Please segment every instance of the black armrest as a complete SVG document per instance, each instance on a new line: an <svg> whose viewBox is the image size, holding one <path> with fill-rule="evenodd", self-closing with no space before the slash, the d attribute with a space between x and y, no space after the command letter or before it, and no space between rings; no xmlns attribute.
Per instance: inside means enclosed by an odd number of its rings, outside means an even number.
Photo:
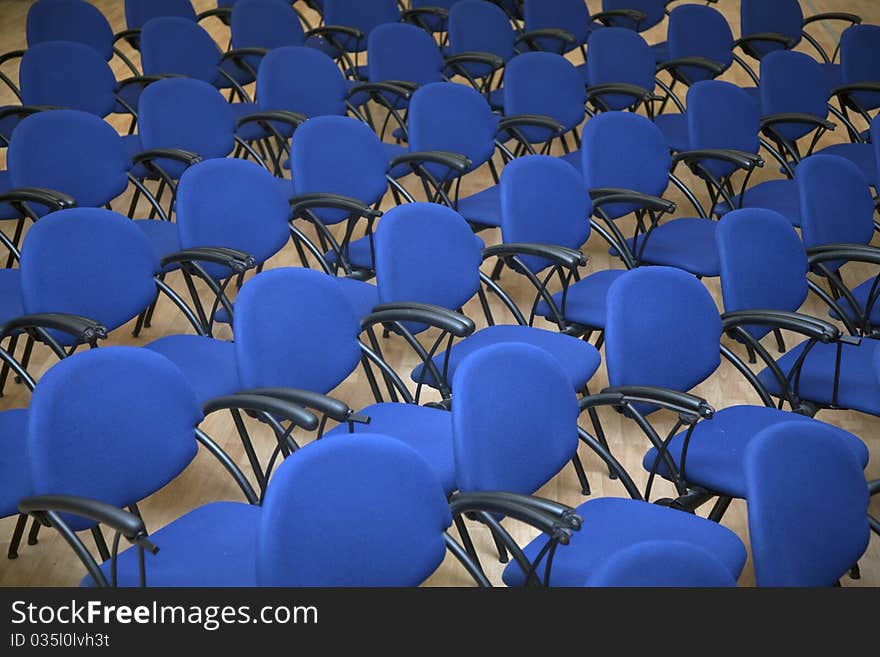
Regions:
<svg viewBox="0 0 880 657"><path fill-rule="evenodd" d="M134 46L139 39L141 32L141 28L133 28L121 31L115 34L113 38L113 44L115 44L121 40L125 40Z"/></svg>
<svg viewBox="0 0 880 657"><path fill-rule="evenodd" d="M21 316L11 320L0 326L0 338L3 338L15 332L28 329L45 329L61 331L75 337L79 343L88 343L100 339L106 339L108 334L106 327L94 320L76 315L60 313L41 313Z"/></svg>
<svg viewBox="0 0 880 657"><path fill-rule="evenodd" d="M37 105L14 105L0 108L0 120L4 119L9 116L17 115L23 118L32 114L55 109L63 109L59 106Z"/></svg>
<svg viewBox="0 0 880 657"><path fill-rule="evenodd" d="M627 18L638 24L646 19L646 14L640 10L630 9L614 9L591 14L591 19L602 23L606 25L613 25L612 18Z"/></svg>
<svg viewBox="0 0 880 657"><path fill-rule="evenodd" d="M606 83L587 87L586 92L586 98L588 101L600 96L608 94L620 94L634 96L641 99L646 102L655 99L660 100L652 91L644 88L637 85L625 83Z"/></svg>
<svg viewBox="0 0 880 657"><path fill-rule="evenodd" d="M142 87L145 87L155 82L165 79L184 77L176 74L155 74L153 75L145 75L131 76L116 83L116 91L119 92L124 88L133 84L136 84Z"/></svg>
<svg viewBox="0 0 880 657"><path fill-rule="evenodd" d="M289 420L298 426L310 431L318 428L319 420L315 415L301 406L276 397L271 397L248 393L240 393L213 399L203 404L203 413L207 415L223 410L242 410L254 412L263 412L278 418Z"/></svg>
<svg viewBox="0 0 880 657"><path fill-rule="evenodd" d="M762 117L760 124L761 129L768 128L780 123L798 123L810 125L823 128L827 130L835 130L835 124L827 120L811 114L796 112L788 112L784 113L779 113Z"/></svg>
<svg viewBox="0 0 880 657"><path fill-rule="evenodd" d="M596 188L588 190L595 209L606 205L622 203L634 204L646 209L668 213L675 212L676 206L674 202L661 198L630 190L614 188Z"/></svg>
<svg viewBox="0 0 880 657"><path fill-rule="evenodd" d="M556 539L564 545L570 541L571 533L581 527L581 520L574 509L569 507L561 508L555 514L544 511L542 503L532 503L528 496L503 492L466 492L455 494L450 501L450 511L454 517L473 512L484 512L513 518L537 528L546 534Z"/></svg>
<svg viewBox="0 0 880 657"><path fill-rule="evenodd" d="M468 171L472 165L471 160L465 156L461 154L444 151L419 151L421 152L406 153L398 156L393 159L390 164L390 169L402 164L412 164L431 163L443 165L459 173L464 173Z"/></svg>
<svg viewBox="0 0 880 657"><path fill-rule="evenodd" d="M147 164L159 159L168 159L178 161L190 166L199 162L202 160L201 156L193 152L182 149L172 148L156 148L140 152L134 155L132 159L133 164Z"/></svg>
<svg viewBox="0 0 880 657"><path fill-rule="evenodd" d="M483 253L483 259L485 260L491 257L502 257L521 255L528 255L541 257L568 268L573 269L586 264L587 260L586 256L580 251L566 247L554 245L531 243L505 243L484 248Z"/></svg>
<svg viewBox="0 0 880 657"><path fill-rule="evenodd" d="M356 414L347 404L330 396L315 392L301 389L272 387L253 389L245 391L240 394L277 398L289 403L312 409L338 422L352 422L362 424L369 424L369 417Z"/></svg>
<svg viewBox="0 0 880 657"><path fill-rule="evenodd" d="M335 40L337 36L346 36L360 41L365 38L365 34L359 29L347 26L335 25L324 25L308 30L305 34L306 39L313 37L324 37L336 47L340 47L339 42Z"/></svg>
<svg viewBox="0 0 880 657"><path fill-rule="evenodd" d="M114 506L98 500L70 495L40 495L25 498L19 502L18 508L21 513L30 514L36 514L50 512L57 512L70 514L91 519L118 532L131 542L144 541L144 547L156 551L145 539L147 533L141 518L134 514Z"/></svg>
<svg viewBox="0 0 880 657"><path fill-rule="evenodd" d="M845 12L823 12L805 18L803 24L805 26L811 23L827 20L834 20L845 21L855 25L861 24L862 18L854 14Z"/></svg>
<svg viewBox="0 0 880 657"><path fill-rule="evenodd" d="M715 76L721 75L725 70L725 66L719 62L703 57L694 56L696 57L686 57L669 60L658 64L656 68L657 72L664 70L672 70L686 66L701 68L710 72Z"/></svg>
<svg viewBox="0 0 880 657"><path fill-rule="evenodd" d="M830 343L839 339L841 334L839 328L823 320L798 313L786 311L757 309L759 310L750 310L734 311L722 314L722 328L726 332L737 327L758 325L784 329L796 332L824 343Z"/></svg>
<svg viewBox="0 0 880 657"><path fill-rule="evenodd" d="M486 65L495 70L502 68L505 64L504 59L492 53L472 51L467 51L448 57L444 62L444 67L456 66L463 63L477 63Z"/></svg>
<svg viewBox="0 0 880 657"><path fill-rule="evenodd" d="M812 247L807 250L808 262L810 266L829 261L853 261L880 265L880 248L869 245L855 244L829 244Z"/></svg>
<svg viewBox="0 0 880 657"><path fill-rule="evenodd" d="M381 82L367 82L356 84L349 88L347 95L347 99L359 93L366 93L374 97L380 92L390 93L404 99L409 100L418 86L410 82L400 81L383 81Z"/></svg>
<svg viewBox="0 0 880 657"><path fill-rule="evenodd" d="M26 52L23 48L18 50L14 50L0 55L0 65L1 65L10 60L18 58L22 58Z"/></svg>
<svg viewBox="0 0 880 657"><path fill-rule="evenodd" d="M216 8L209 9L199 13L196 18L198 22L199 22L206 18L213 17L219 17L224 23L228 23L229 17L231 16L232 8L230 7L214 7Z"/></svg>
<svg viewBox="0 0 880 657"><path fill-rule="evenodd" d="M756 167L762 167L764 162L760 155L732 149L702 149L675 153L672 157L672 169L680 162L684 162L689 165L696 164L705 159L710 159L724 161L733 164L742 169L750 170Z"/></svg>
<svg viewBox="0 0 880 657"><path fill-rule="evenodd" d="M444 330L459 338L467 337L473 333L476 327L471 319L461 314L443 307L418 303L392 303L376 306L370 314L361 320L361 329L364 330L377 324L399 322L412 322L429 325Z"/></svg>
<svg viewBox="0 0 880 657"><path fill-rule="evenodd" d="M237 119L236 124L237 128L249 123L257 122L260 123L272 121L282 123L289 125L295 129L301 125L309 118L304 115L296 112L282 110L273 110L269 111L258 111L248 114Z"/></svg>
<svg viewBox="0 0 880 657"><path fill-rule="evenodd" d="M371 207L354 198L336 194L316 192L294 196L289 201L295 215L299 215L304 210L315 208L330 208L344 210L361 217L370 218L380 217L382 212Z"/></svg>
<svg viewBox="0 0 880 657"><path fill-rule="evenodd" d="M831 96L846 95L856 92L875 92L880 93L880 82L857 82L844 85L834 88L831 92Z"/></svg>
<svg viewBox="0 0 880 657"><path fill-rule="evenodd" d="M541 28L522 33L515 38L514 47L525 41L529 43L533 48L536 44L535 40L541 38L546 38L555 39L567 46L574 46L577 42L575 36L567 30L555 28Z"/></svg>
<svg viewBox="0 0 880 657"><path fill-rule="evenodd" d="M254 257L244 252L226 248L198 247L186 249L164 256L160 262L162 267L172 264L207 262L223 266L236 273L241 273L256 266Z"/></svg>
<svg viewBox="0 0 880 657"><path fill-rule="evenodd" d="M549 129L558 135L565 133L565 126L558 121L548 116L536 114L517 114L500 118L498 122L498 129L499 133L509 129L514 129L520 127L537 127Z"/></svg>
<svg viewBox="0 0 880 657"><path fill-rule="evenodd" d="M732 48L750 46L755 42L771 42L779 44L783 46L787 49L793 49L797 44L797 40L789 36L783 34L771 32L760 32L741 37L741 38L734 41Z"/></svg>
<svg viewBox="0 0 880 657"><path fill-rule="evenodd" d="M407 22L412 22L412 19L417 19L422 16L428 16L443 19L448 19L448 10L441 7L435 7L428 6L424 7L416 8L406 10L401 13L401 20Z"/></svg>
<svg viewBox="0 0 880 657"><path fill-rule="evenodd" d="M241 48L238 48L227 51L221 56L221 62L229 60L239 60L247 56L263 57L269 52L269 48L255 47L245 47Z"/></svg>
<svg viewBox="0 0 880 657"><path fill-rule="evenodd" d="M53 211L76 207L76 200L71 196L59 191L44 188L28 187L22 187L10 190L4 194L0 194L0 203L36 203L48 207Z"/></svg>
<svg viewBox="0 0 880 657"><path fill-rule="evenodd" d="M704 399L686 392L653 386L618 386L605 388L599 395L586 396L579 400L580 412L596 406L605 405L621 406L626 403L633 404L639 403L657 406L676 412L681 415L707 419L713 418L714 408Z"/></svg>

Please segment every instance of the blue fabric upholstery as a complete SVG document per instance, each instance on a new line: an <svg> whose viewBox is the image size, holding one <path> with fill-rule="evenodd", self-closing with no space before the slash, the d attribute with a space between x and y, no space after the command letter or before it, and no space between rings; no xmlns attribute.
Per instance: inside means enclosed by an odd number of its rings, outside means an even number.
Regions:
<svg viewBox="0 0 880 657"><path fill-rule="evenodd" d="M305 39L303 27L293 8L285 2L258 0L242 0L233 7L230 20L232 49L257 47L271 50L289 46L303 46ZM257 72L261 64L261 57L245 57L246 62Z"/></svg>
<svg viewBox="0 0 880 657"><path fill-rule="evenodd" d="M260 507L234 502L214 502L198 508L177 519L151 534L150 539L161 549L154 555L147 553L145 559L146 585L150 587L256 587L256 545L258 529L262 515ZM119 554L117 568L118 587L140 587L137 550L130 548ZM103 563L100 569L110 581L110 561ZM81 586L95 586L92 578L87 575L81 582Z"/></svg>
<svg viewBox="0 0 880 657"><path fill-rule="evenodd" d="M137 219L132 222L145 235L149 242L156 260L159 261L167 255L175 253L181 249L179 233L177 223L153 219ZM162 271L171 271L178 268L176 264L172 264L165 267Z"/></svg>
<svg viewBox="0 0 880 657"><path fill-rule="evenodd" d="M582 326L603 329L606 324L607 294L610 287L618 277L624 274L625 270L609 270L597 271L570 286L567 294L564 311L565 319ZM542 299L537 306L536 314L553 321L555 318L548 304ZM552 296L557 308L562 309L562 291Z"/></svg>
<svg viewBox="0 0 880 657"><path fill-rule="evenodd" d="M20 270L15 268L9 268L0 270L0 325L9 320L19 317L24 314L21 293L21 283Z"/></svg>
<svg viewBox="0 0 880 657"><path fill-rule="evenodd" d="M3 483L0 487L0 518L18 514L18 501L32 494L32 487L26 447L28 424L28 409L13 409L0 412L0 440L4 446L0 453L0 475Z"/></svg>
<svg viewBox="0 0 880 657"><path fill-rule="evenodd" d="M98 8L89 3L78 0L39 0L29 8L26 21L27 44L29 48L44 42L61 40L80 43L89 46L108 62L113 56L113 33L107 20Z"/></svg>
<svg viewBox="0 0 880 657"><path fill-rule="evenodd" d="M676 267L698 276L713 277L719 275L719 262L715 238L717 222L709 219L684 217L666 221L652 231L645 245L644 237L640 237L638 243L634 243L632 238L628 238L627 242L631 250L643 263Z"/></svg>
<svg viewBox="0 0 880 657"><path fill-rule="evenodd" d="M232 342L202 336L181 334L162 337L145 345L144 348L160 354L176 365L186 378L197 399L202 403L223 396L233 394L241 389L236 364L236 355Z"/></svg>
<svg viewBox="0 0 880 657"><path fill-rule="evenodd" d="M0 221L11 219L15 219L21 215L11 204L0 203ZM12 188L10 178L9 172L5 170L0 170L0 194L4 194Z"/></svg>
<svg viewBox="0 0 880 657"><path fill-rule="evenodd" d="M762 586L833 586L863 556L871 537L866 514L869 502L868 490L864 478L863 467L837 438L835 428L815 423L808 426L782 424L768 429L754 439L745 454L746 480L749 498L749 529L757 585Z"/></svg>
<svg viewBox="0 0 880 657"><path fill-rule="evenodd" d="M691 436L686 455L684 477L691 483L732 497L748 499L744 463L747 447L763 429L782 423L796 422L801 425L800 429L806 429L807 425L818 424L829 428L863 466L867 465L869 453L863 442L848 432L805 416L762 406L741 405L729 407L716 412L712 419L698 423ZM681 431L669 444L669 452L675 463L680 465L686 431ZM643 467L649 471L654 467L657 456L656 450L652 447L643 458ZM666 472L665 464L661 461L656 471L663 476Z"/></svg>
<svg viewBox="0 0 880 657"><path fill-rule="evenodd" d="M580 0L555 0L551 2L544 0L526 0L523 4L523 14L526 31L548 28L564 29L572 34L575 38L575 43L571 48L586 44L591 28L591 16L586 4ZM559 40L551 39L536 39L542 48L550 50L559 48Z"/></svg>
<svg viewBox="0 0 880 657"><path fill-rule="evenodd" d="M606 331L606 360L610 384L614 386L627 385L657 386L686 391L703 381L717 369L720 363L721 320L714 302L707 290L699 280L680 270L664 267L643 267L626 272L613 283L608 292Z"/></svg>
<svg viewBox="0 0 880 657"><path fill-rule="evenodd" d="M413 586L423 582L443 562L446 552L443 534L452 522L443 489L423 458L399 441L375 434L362 434L355 437L339 436L322 440L298 451L279 466L268 489L258 533L257 581L260 586Z"/></svg>
<svg viewBox="0 0 880 657"><path fill-rule="evenodd" d="M848 84L860 82L876 82L880 80L880 26L866 24L853 26L845 30L841 36L840 44L841 84ZM871 110L880 107L880 92L858 92L852 95L854 99L864 110Z"/></svg>
<svg viewBox="0 0 880 657"><path fill-rule="evenodd" d="M106 61L90 46L68 41L46 41L30 47L22 58L19 76L23 105L56 106L88 112L103 117L115 110L116 102L113 92L116 82L112 71Z"/></svg>
<svg viewBox="0 0 880 657"><path fill-rule="evenodd" d="M513 58L505 68L504 91L504 104L506 115L535 114L548 116L558 121L568 130L572 130L584 121L585 115L584 105L586 98L583 75L564 57L551 53L524 53ZM543 143L553 136L547 129L527 126L519 130L530 143ZM543 4L535 1L534 6Z"/></svg>
<svg viewBox="0 0 880 657"><path fill-rule="evenodd" d="M727 68L733 64L733 36L728 23L723 14L711 7L694 4L685 4L674 7L670 12L667 33L669 59L678 59L686 57L701 56L717 62ZM711 77L711 73L705 69L694 67L681 67L677 70L692 84Z"/></svg>
<svg viewBox="0 0 880 657"><path fill-rule="evenodd" d="M149 20L159 17L176 17L188 19L194 22L196 18L195 10L189 0L125 0L125 14L127 27L131 29L142 28Z"/></svg>
<svg viewBox="0 0 880 657"><path fill-rule="evenodd" d="M447 411L413 404L399 403L379 403L362 408L359 413L370 418L369 425L353 424L354 433L358 434L357 439L364 433L381 433L404 443L420 454L429 464L442 485L445 493L449 495L459 488L453 445L453 415ZM344 425L339 425L324 435L344 435L349 433L349 428Z"/></svg>
<svg viewBox="0 0 880 657"><path fill-rule="evenodd" d="M625 548L609 556L586 581L587 587L689 587L736 587L736 578L718 558L701 546L679 540L647 540Z"/></svg>
<svg viewBox="0 0 880 657"><path fill-rule="evenodd" d="M385 23L397 23L400 19L400 11L396 0L361 0L355 3L348 0L324 0L323 18L326 25L339 25L355 28L363 32L365 39L359 40L344 35L337 38L347 52L359 52L366 49L369 36L374 28Z"/></svg>
<svg viewBox="0 0 880 657"><path fill-rule="evenodd" d="M496 184L481 191L458 200L457 209L460 214L477 227L499 227L502 221L501 212L500 189Z"/></svg>
<svg viewBox="0 0 880 657"><path fill-rule="evenodd" d="M738 578L746 561L746 551L740 539L729 529L698 516L640 501L615 498L600 498L585 502L577 508L577 512L583 519L583 529L572 536L569 545L559 547L554 556L550 581L551 586L580 586L604 566L608 558L633 545L648 540L669 540L684 541L700 547L716 557L728 570L732 578ZM504 569L503 580L509 586L522 586L525 579L520 567L513 561ZM539 536L524 549L526 556L535 559L547 540Z"/></svg>
<svg viewBox="0 0 880 657"><path fill-rule="evenodd" d="M831 89L827 84L826 76L820 64L806 54L791 51L779 50L770 53L761 59L760 72L760 80L761 111L764 116L782 113L806 113L821 119L827 118L828 110L827 104ZM806 124L785 123L775 125L773 130L789 141L794 141L814 131L816 127Z"/></svg>
<svg viewBox="0 0 880 657"><path fill-rule="evenodd" d="M341 116L319 116L309 120L298 129L291 150L291 161L294 195L318 192L339 194L354 198L368 205L372 205L380 200L387 190L386 174L389 164L386 151L376 134L365 124L355 119ZM347 217L345 210L315 209L315 214L325 223L338 223Z"/></svg>
<svg viewBox="0 0 880 657"><path fill-rule="evenodd" d="M162 487L178 475L196 455L197 447L193 429L202 419L201 409L184 377L172 363L149 350L130 347L104 347L75 354L59 362L42 377L33 393L28 422L27 450L35 494L61 493L94 498L121 507L136 503ZM76 518L70 524L77 530L92 526L86 519Z"/></svg>
<svg viewBox="0 0 880 657"><path fill-rule="evenodd" d="M587 73L590 86L612 83L623 83L636 85L649 92L653 91L655 83L655 56L645 41L638 33L623 27L613 27L594 31L589 38L589 56L587 62ZM598 98L609 110L623 110L638 101L637 97L624 94L604 94Z"/></svg>
<svg viewBox="0 0 880 657"><path fill-rule="evenodd" d="M537 243L564 246L577 250L588 241L590 234L589 218L592 212L592 203L584 187L583 178L573 166L555 157L536 155L519 158L509 163L502 173L500 186L501 190L502 230L503 241L509 243ZM545 259L532 256L519 256L523 263L535 273L552 264Z"/></svg>
<svg viewBox="0 0 880 657"><path fill-rule="evenodd" d="M679 114L662 114L655 117L654 121L663 134L666 141L672 151L685 151L689 149L689 140L687 118L686 114L677 113Z"/></svg>
<svg viewBox="0 0 880 657"><path fill-rule="evenodd" d="M422 85L442 80L443 59L434 38L424 30L415 25L399 23L387 23L378 26L370 32L368 39L368 78L372 82L400 80Z"/></svg>
<svg viewBox="0 0 880 657"><path fill-rule="evenodd" d="M507 63L514 55L514 33L508 17L499 6L480 0L458 0L449 11L448 28L449 54L453 55L468 52L487 52L502 58ZM464 64L467 71L477 79L489 74L489 67L479 64Z"/></svg>
<svg viewBox="0 0 880 657"><path fill-rule="evenodd" d="M143 27L140 37L141 59L144 73L149 75L164 74L176 74L224 87L228 86L228 82L221 79L220 75L221 53L215 41L197 22L183 18L166 16L149 20Z"/></svg>
<svg viewBox="0 0 880 657"><path fill-rule="evenodd" d="M362 318L369 314L375 306L379 304L378 290L376 286L370 283L348 278L338 277L333 278L349 302L355 314L358 319Z"/></svg>
<svg viewBox="0 0 880 657"><path fill-rule="evenodd" d="M31 115L22 120L15 130L15 137L11 142L6 154L12 187L39 187L57 190L73 196L80 207L100 207L121 194L128 185L127 172L130 166L130 160L122 139L111 126L95 115L75 110L55 110Z"/></svg>
<svg viewBox="0 0 880 657"><path fill-rule="evenodd" d="M479 349L463 360L454 375L455 402L452 411L455 461L461 491L504 491L532 494L558 473L576 454L578 445L577 424L578 413L577 397L566 374L552 355L528 344L503 343Z"/></svg>
<svg viewBox="0 0 880 657"><path fill-rule="evenodd" d="M624 9L631 9L640 11L645 14L645 18L637 23L633 19L622 17L611 17L611 25L644 31L658 24L665 18L665 7L667 3L665 0L602 0L602 11L610 11Z"/></svg>
<svg viewBox="0 0 880 657"><path fill-rule="evenodd" d="M288 218L290 210L287 198L277 184L272 174L254 162L234 159L216 159L198 163L183 174L179 184L176 199L176 214L181 248L216 246L238 249L253 256L259 265L283 249L289 238ZM229 276L229 269L204 262L205 269L214 277Z"/></svg>
<svg viewBox="0 0 880 657"><path fill-rule="evenodd" d="M124 324L146 309L157 295L153 276L160 267L149 242L136 225L124 216L103 209L76 208L52 213L33 225L25 238L20 264L23 304L25 313L70 313L94 319L112 330ZM62 342L70 336L58 335Z"/></svg>
<svg viewBox="0 0 880 657"><path fill-rule="evenodd" d="M281 268L262 273L248 281L242 288L237 298L233 321L238 369L243 388L270 387L294 387L325 393L333 389L359 365L361 353L357 337L360 331L359 321L346 297L339 289L333 278L317 271L295 268ZM266 321L267 313L272 313L272 321Z"/></svg>
<svg viewBox="0 0 880 657"><path fill-rule="evenodd" d="M778 33L793 39L795 44L800 43L804 17L798 0L779 0L769 3L764 0L742 0L740 7L741 32L743 36L766 32ZM773 42L756 42L749 46L761 57L773 51L783 49L783 45Z"/></svg>
<svg viewBox="0 0 880 657"><path fill-rule="evenodd" d="M230 105L216 88L198 79L171 78L158 81L148 86L141 94L138 107L139 121L139 131L142 147L146 150L158 148L176 148L191 151L205 159L225 157L231 153L234 147L235 118ZM175 160L158 160L157 164L173 178L179 178L187 165Z"/></svg>
<svg viewBox="0 0 880 657"><path fill-rule="evenodd" d="M801 205L796 183L792 180L786 179L782 180L767 180L747 189L743 195L737 194L732 198L734 209L757 208L775 211L788 219L793 226L797 227L801 226ZM712 213L721 216L732 210L725 201L721 201L713 208Z"/></svg>
<svg viewBox="0 0 880 657"><path fill-rule="evenodd" d="M877 182L880 178L878 174L877 159L874 150L873 144L859 143L839 143L830 145L815 152L816 155L832 155L844 158L850 161L857 166L862 174L869 183L876 188Z"/></svg>

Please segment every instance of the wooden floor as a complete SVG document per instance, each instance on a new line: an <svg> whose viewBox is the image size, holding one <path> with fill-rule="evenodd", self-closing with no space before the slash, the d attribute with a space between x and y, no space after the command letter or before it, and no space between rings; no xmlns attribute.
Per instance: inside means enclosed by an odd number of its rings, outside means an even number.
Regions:
<svg viewBox="0 0 880 657"><path fill-rule="evenodd" d="M235 486L210 457L201 454L182 475L140 506L150 528L157 528L198 505L218 499L241 499ZM0 556L0 584L7 586L42 586L75 585L82 575L82 568L59 538L50 531L44 531L37 546L23 546L18 561L9 561ZM613 452L641 484L645 479L640 463L648 443L633 425L622 420L616 413L603 411L601 415ZM730 366L724 365L711 379L694 391L719 408L742 403L759 403L757 396ZM873 454L866 473L871 480L880 476L880 419L851 412L824 412L819 417L861 436ZM107 344L140 345L164 335L189 331L186 323L169 303L160 303L152 328L133 339L130 325L116 330ZM0 0L0 52L25 47L24 24L30 0ZM880 4L874 0L802 0L805 15L834 10L858 13L869 23L880 23ZM595 496L621 496L625 493L619 483L609 480L600 461L582 446L581 451ZM567 468L538 493L575 506L583 501L573 470ZM242 463L246 462L228 415L206 419L202 427ZM880 586L880 541L875 536L861 563L862 578L858 581L844 579L844 586ZM332 393L356 408L372 402L365 380L357 373ZM594 236L585 248L589 261L583 273L622 266L609 256L599 237ZM468 577L451 557L426 584L444 586L471 585ZM473 533L491 578L498 584L501 568L492 557L491 542L486 532L478 528ZM734 502L723 521L748 543L745 503ZM391 364L405 372L416 363L399 340L390 339L386 347ZM123 3L118 0L92 0L108 17L115 32L124 28ZM27 406L29 395L22 385L12 385L0 403L2 409ZM727 15L735 36L739 36L738 1L720 0L716 6ZM528 289L509 273L501 282L521 302L528 300ZM491 182L487 168L470 175L465 192L480 190ZM4 555L12 532L13 519L0 520L0 555ZM268 268L295 264L293 248L289 246L268 264ZM36 349L34 371L40 375L52 362L45 349ZM667 195L678 203L678 215L690 214L687 202L674 188ZM821 27L813 32L827 48L837 35ZM273 438L264 430L254 428L264 453L270 448ZM209 26L220 44L226 45L229 36L218 22ZM595 391L608 383L603 367L590 384ZM706 280L706 285L721 306L718 280ZM753 585L754 579L750 562L740 580L741 585ZM759 172L755 180L779 176L772 165ZM819 304L809 300L803 311L825 316ZM739 71L728 73L726 79L742 84L748 81ZM532 536L528 530L511 526L515 537L524 540ZM480 317L479 305L473 302L464 309L474 318ZM646 34L650 42L658 40L665 25ZM194 0L198 11L211 7L211 0ZM0 105L13 102L11 95L0 89ZM828 141L846 139L842 129L828 137ZM871 512L880 516L880 500L874 500ZM663 427L671 426L671 417L657 418ZM118 117L110 120L121 130L126 124ZM116 61L112 62L120 79L125 73ZM123 199L113 205L124 211L127 206ZM498 240L497 233L485 235L490 243ZM589 0L590 8L597 10L599 0ZM221 331L218 337L232 337ZM657 493L664 491L662 483Z"/></svg>

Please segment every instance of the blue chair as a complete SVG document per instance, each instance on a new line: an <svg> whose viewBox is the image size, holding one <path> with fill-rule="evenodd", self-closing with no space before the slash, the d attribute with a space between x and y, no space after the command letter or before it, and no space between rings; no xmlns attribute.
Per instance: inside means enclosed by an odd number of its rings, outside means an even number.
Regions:
<svg viewBox="0 0 880 657"><path fill-rule="evenodd" d="M206 573L197 569L195 563L175 563L174 553L186 547L194 548L201 564L228 586L253 581L253 568L244 572L221 568L204 558L208 547L217 545L213 532L224 527L234 538L226 554L232 556L252 545L248 530L259 513L258 498L240 469L218 445L197 427L205 415L222 407L273 413L284 418L286 411L301 419L316 420L305 411L274 400L264 400L256 396L226 398L214 408L201 408L185 377L169 360L148 350L129 347L110 347L77 354L58 364L43 377L33 394L27 431L28 470L32 480L32 495L18 506L59 530L88 568L83 585L106 585L108 579L119 585L144 585L143 574L138 574L138 557L144 558L144 549L156 553L140 523L138 535L127 534L138 544L120 563L114 575L108 563L100 569L76 533L91 529L101 561L111 560L111 552L101 532L101 525L118 530L121 519L138 518L137 504L179 475L195 457L200 446L217 458L241 489L248 503L220 502L203 507L189 514L191 531L175 545L171 528L156 533L167 540L159 557L147 557L151 567L149 584L177 577L191 585L206 584ZM76 427L77 439L71 440L71 427ZM112 557L118 551L118 541L113 542ZM133 510L130 518L122 507Z"/></svg>
<svg viewBox="0 0 880 657"><path fill-rule="evenodd" d="M870 500L861 465L835 437L833 430L821 425L803 426L799 423L787 423L766 429L752 440L744 455L749 504L749 531L757 585L761 586L784 587L838 586L840 578L855 565L868 546L870 532L866 512Z"/></svg>
<svg viewBox="0 0 880 657"><path fill-rule="evenodd" d="M401 19L434 34L447 32L449 14L453 7L461 0L410 0L408 8L401 13ZM440 40L440 46L445 45L446 40L444 36Z"/></svg>
<svg viewBox="0 0 880 657"><path fill-rule="evenodd" d="M701 547L678 540L657 540L636 543L609 557L586 580L585 586L604 588L633 587L693 588L702 587L720 588L736 586L736 580L726 566L713 554Z"/></svg>
<svg viewBox="0 0 880 657"><path fill-rule="evenodd" d="M452 409L456 466L462 493L502 490L529 495L552 479L577 451L580 433L577 422L580 410L567 374L552 355L529 344L507 343L484 348L464 359L454 376L455 402ZM535 575L549 586L582 586L609 558L639 542L655 539L678 539L704 548L716 555L731 578L738 577L746 558L741 541L731 531L705 519L635 499L597 498L579 505L574 511L582 520L582 532L573 535L568 545L556 549L543 571L524 572L519 563L535 563L543 550L552 547L540 536L524 548L525 561L516 554L502 576L507 586L523 586ZM620 473L630 488L635 486L624 472ZM608 458L608 452L599 447L599 453ZM497 531L497 523L486 523ZM490 397L484 393L487 389L494 391Z"/></svg>
<svg viewBox="0 0 880 657"><path fill-rule="evenodd" d="M871 123L871 115L880 105L880 69L877 65L877 58L880 51L880 27L873 25L859 25L846 29L841 38L840 48L841 72L840 87L832 89L845 115L849 116L848 111L855 111L867 123ZM850 134L853 140L871 141L867 130L858 134Z"/></svg>
<svg viewBox="0 0 880 657"><path fill-rule="evenodd" d="M305 31L298 15L289 2L276 0L242 0L233 5L230 17L231 47L241 53L246 49L255 49L266 51L289 46L303 46L306 39ZM252 77L256 80L261 58L261 54L239 57L238 63L246 68Z"/></svg>

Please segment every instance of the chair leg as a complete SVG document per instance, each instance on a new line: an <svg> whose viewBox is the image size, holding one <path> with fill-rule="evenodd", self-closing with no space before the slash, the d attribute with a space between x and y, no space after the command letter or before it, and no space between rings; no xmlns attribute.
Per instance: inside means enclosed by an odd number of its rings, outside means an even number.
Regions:
<svg viewBox="0 0 880 657"><path fill-rule="evenodd" d="M786 349L786 345L783 337L779 329L774 329L773 333L776 340L777 345L777 349L779 353L785 353Z"/></svg>
<svg viewBox="0 0 880 657"><path fill-rule="evenodd" d="M503 261L499 259L496 263L490 276L491 280L495 281L499 280L504 267Z"/></svg>
<svg viewBox="0 0 880 657"><path fill-rule="evenodd" d="M478 561L477 554L471 538L466 526L461 516L457 516L454 521L457 530L460 536L463 546L470 557L476 561Z"/></svg>
<svg viewBox="0 0 880 657"><path fill-rule="evenodd" d="M41 524L35 517L34 519L29 532L27 541L28 545L38 545L38 535L40 530Z"/></svg>
<svg viewBox="0 0 880 657"><path fill-rule="evenodd" d="M880 536L880 523L877 519L870 515L869 514L868 519L869 525L874 533Z"/></svg>
<svg viewBox="0 0 880 657"><path fill-rule="evenodd" d="M23 369L27 370L35 341L33 337L29 335L25 344L25 347L22 359L20 362ZM14 380L16 384L21 384L23 379L19 376L15 376Z"/></svg>
<svg viewBox="0 0 880 657"><path fill-rule="evenodd" d="M18 558L18 551L24 532L27 522L28 516L25 514L19 514L18 518L9 547L7 556L10 560Z"/></svg>
<svg viewBox="0 0 880 657"><path fill-rule="evenodd" d="M10 369L10 366L5 361L0 369L0 397L5 393L5 385L7 381ZM9 345L6 350L10 355L14 357L17 346L18 338L18 334L14 334L10 339Z"/></svg>
<svg viewBox="0 0 880 657"><path fill-rule="evenodd" d="M747 352L749 364L753 364L757 363L755 351L751 345L747 344L746 345Z"/></svg>
<svg viewBox="0 0 880 657"><path fill-rule="evenodd" d="M732 497L720 496L719 497L710 512L708 519L714 522L720 522L723 516L727 510L732 500Z"/></svg>
<svg viewBox="0 0 880 657"><path fill-rule="evenodd" d="M491 530L492 536L497 550L500 563L505 564L509 562L509 557L508 552L503 542L495 530Z"/></svg>
<svg viewBox="0 0 880 657"><path fill-rule="evenodd" d="M589 496L591 492L588 480L582 463L578 454L575 454L572 460L572 464L576 472L583 496Z"/></svg>
<svg viewBox="0 0 880 657"><path fill-rule="evenodd" d="M599 442L610 454L611 451L595 408L589 408L588 411L594 430L596 437ZM617 479L617 475L609 465L609 478L613 480ZM587 491L585 494L589 494Z"/></svg>

